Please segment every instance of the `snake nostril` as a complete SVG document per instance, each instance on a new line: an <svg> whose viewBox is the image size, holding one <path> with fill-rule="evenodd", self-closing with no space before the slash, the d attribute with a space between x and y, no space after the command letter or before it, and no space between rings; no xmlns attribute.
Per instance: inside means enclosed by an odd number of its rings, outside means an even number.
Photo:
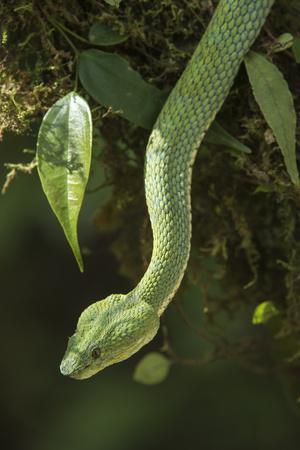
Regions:
<svg viewBox="0 0 300 450"><path fill-rule="evenodd" d="M73 356L63 359L60 365L60 371L63 375L68 376L70 376L74 371L75 366L76 368L76 358L73 357Z"/></svg>

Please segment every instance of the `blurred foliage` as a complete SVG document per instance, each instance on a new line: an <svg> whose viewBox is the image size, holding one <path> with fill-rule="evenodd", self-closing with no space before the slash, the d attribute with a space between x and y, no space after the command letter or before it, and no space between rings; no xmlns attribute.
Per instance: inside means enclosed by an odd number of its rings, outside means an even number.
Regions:
<svg viewBox="0 0 300 450"><path fill-rule="evenodd" d="M176 298L164 316L161 333L149 348L162 351L174 362L169 378L159 387L146 387L135 384L129 372L140 358L140 354L120 366L113 367L91 380L79 383L64 379L58 374L58 365L64 349L66 335L71 335L77 316L92 299L101 298L114 291L128 291L138 280L148 265L152 247L151 231L142 189L144 152L148 134L96 104L83 90L78 89L93 109L94 136L92 172L80 225L87 263L87 273L80 278L60 231L46 204L36 177L19 176L1 200L0 234L3 311L1 331L4 350L2 354L3 396L7 427L5 447L74 450L156 448L203 447L207 449L297 449L299 440L298 417L293 414L299 404L300 390L299 373L300 285L299 190L289 181L280 151L255 102L243 68L218 118L230 133L253 150L251 155L232 152L212 145L202 146L194 168L193 187L193 236L191 257L184 282ZM31 127L55 101L73 89L75 80L72 41L83 51L89 46L77 36L87 39L90 27L97 22L111 26L129 39L118 45L118 53L149 82L162 89L170 89L183 69L211 16L213 2L170 0L154 3L147 0L122 1L119 10L100 0L53 2L14 0L0 3L2 41L0 71L1 92L0 117L2 131L6 130L1 162L15 161L13 179L22 165L31 164L32 156L21 153L21 148L35 147L35 141L13 140L7 132L35 134ZM268 54L285 75L299 113L300 95L299 68L290 48L280 52L272 50L277 37L286 32L299 37L299 1L278 0L256 45L256 50ZM281 311L279 324L273 329L251 323L253 312L266 298ZM58 32L49 17L77 35ZM298 122L297 151L300 136ZM282 385L287 399L282 394Z"/></svg>
<svg viewBox="0 0 300 450"><path fill-rule="evenodd" d="M157 352L151 352L146 354L136 367L133 376L134 380L140 383L147 385L153 385L158 384L165 380L169 374L170 366L170 360L163 355Z"/></svg>
<svg viewBox="0 0 300 450"><path fill-rule="evenodd" d="M132 379L134 368L143 355L160 347L165 339L163 334L137 355L121 364L109 368L90 380L79 382L62 377L59 371L59 364L65 349L66 335L71 334L78 315L93 299L104 297L114 290L125 291L130 288L128 280L118 275L118 263L110 257L109 248L115 237L114 233L95 233L91 220L96 207L108 199L103 190L87 197L84 203L80 225L80 233L86 249L86 273L80 276L69 247L39 185L35 172L32 177L20 175L7 194L0 198L0 262L1 296L0 335L1 343L1 447L16 450L112 450L165 449L198 448L200 444L205 449L244 450L298 450L300 436L299 419L291 393L299 392L299 374L274 376L253 374L227 362L192 368L175 364L166 382L157 386L141 386ZM196 352L204 356L211 348L190 329L183 324L178 302L173 302L163 318L178 352L192 358ZM7 135L1 146L0 157L1 164L8 158L18 158L23 147L34 146L34 139ZM190 287L183 296L185 309L196 324L200 319L203 299L197 287ZM245 308L231 323L230 336L234 338L250 330L252 308ZM1 172L0 183L5 180Z"/></svg>

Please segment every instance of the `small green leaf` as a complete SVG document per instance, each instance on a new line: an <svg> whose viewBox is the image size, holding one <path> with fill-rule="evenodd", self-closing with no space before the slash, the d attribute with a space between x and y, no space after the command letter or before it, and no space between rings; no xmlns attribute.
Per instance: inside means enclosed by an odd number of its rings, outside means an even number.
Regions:
<svg viewBox="0 0 300 450"><path fill-rule="evenodd" d="M243 153L251 154L251 149L240 142L226 131L222 126L215 121L211 126L207 133L205 137L205 142L212 144L225 146Z"/></svg>
<svg viewBox="0 0 300 450"><path fill-rule="evenodd" d="M256 100L260 107L266 121L272 130L275 136L283 155L286 167L292 181L295 185L299 183L299 176L296 161L296 114L292 95L286 82L278 68L261 55L251 51L245 58L246 66L249 78Z"/></svg>
<svg viewBox="0 0 300 450"><path fill-rule="evenodd" d="M105 2L111 6L117 7L118 8L121 2L121 0L104 0Z"/></svg>
<svg viewBox="0 0 300 450"><path fill-rule="evenodd" d="M117 31L116 31L106 24L102 23L94 23L90 29L89 34L89 40L92 44L106 46L113 45L124 42L127 38L127 36L122 35Z"/></svg>
<svg viewBox="0 0 300 450"><path fill-rule="evenodd" d="M100 51L100 50L91 49L81 52L79 59L79 75L81 82L88 93L98 102L103 106L110 107L119 114L135 124L148 129L151 129L162 106L166 99L166 94L143 80L139 73L133 70L126 60L115 54Z"/></svg>
<svg viewBox="0 0 300 450"><path fill-rule="evenodd" d="M278 37L276 42L272 45L272 51L276 53L284 51L292 47L293 45L294 39L292 34L288 33L284 33Z"/></svg>
<svg viewBox="0 0 300 450"><path fill-rule="evenodd" d="M275 188L275 186L271 184L260 184L255 190L253 194L264 193L269 193L274 192Z"/></svg>
<svg viewBox="0 0 300 450"><path fill-rule="evenodd" d="M73 251L81 271L83 271L83 262L78 242L77 229L77 223L87 181L89 176L91 157L92 131L92 123L90 110L86 101L74 92L71 92L53 105L46 114L43 120L38 134L37 151L38 172L40 177L43 189L52 208L63 228L67 239Z"/></svg>
<svg viewBox="0 0 300 450"><path fill-rule="evenodd" d="M292 49L296 62L296 63L300 64L300 37L296 37L294 40L294 43Z"/></svg>
<svg viewBox="0 0 300 450"><path fill-rule="evenodd" d="M151 352L144 356L141 360L136 367L133 375L133 379L137 382L148 385L153 385L158 384L165 380L168 375L171 366L170 360L163 355L157 352Z"/></svg>
<svg viewBox="0 0 300 450"><path fill-rule="evenodd" d="M280 313L276 306L275 306L273 302L269 301L265 301L258 305L255 310L253 315L252 322L255 325L261 324L265 324L275 317L280 315Z"/></svg>

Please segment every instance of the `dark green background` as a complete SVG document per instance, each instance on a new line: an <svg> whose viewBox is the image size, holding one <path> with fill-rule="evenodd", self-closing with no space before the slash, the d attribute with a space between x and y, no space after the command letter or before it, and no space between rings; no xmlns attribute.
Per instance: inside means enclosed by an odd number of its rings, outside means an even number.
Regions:
<svg viewBox="0 0 300 450"><path fill-rule="evenodd" d="M80 243L91 250L85 258L87 272L80 274L63 234L44 197L36 173L32 176L20 175L4 197L0 197L1 333L1 436L3 449L42 450L97 450L172 449L239 450L295 450L299 448L300 428L299 418L279 379L247 373L233 363L220 363L199 369L173 367L169 378L158 387L145 387L132 381L132 371L142 353L121 364L111 367L92 379L80 382L65 378L59 374L58 367L66 345L67 336L71 334L79 314L90 302L114 292L123 292L130 288L130 282L118 275L118 265L109 253L110 235L98 235L92 224L92 216L103 200L101 192L88 196L80 220ZM3 162L20 161L20 150L25 147L34 148L34 140L7 136L0 147L0 182L4 180ZM185 339L186 329L180 326L176 340ZM159 337L145 351L159 348ZM170 306L166 318L174 315L174 306Z"/></svg>

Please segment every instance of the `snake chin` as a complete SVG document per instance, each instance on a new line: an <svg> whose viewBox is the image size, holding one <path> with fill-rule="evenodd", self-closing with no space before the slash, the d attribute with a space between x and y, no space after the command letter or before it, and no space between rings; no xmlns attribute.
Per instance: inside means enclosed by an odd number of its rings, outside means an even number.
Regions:
<svg viewBox="0 0 300 450"><path fill-rule="evenodd" d="M153 307L142 300L135 300L131 294L123 295L112 295L101 301L96 302L89 306L82 314L79 319L75 333L69 339L67 349L60 366L60 370L63 375L79 380L89 378L106 367L126 359L135 353L143 346L153 339L159 327L159 318Z"/></svg>

